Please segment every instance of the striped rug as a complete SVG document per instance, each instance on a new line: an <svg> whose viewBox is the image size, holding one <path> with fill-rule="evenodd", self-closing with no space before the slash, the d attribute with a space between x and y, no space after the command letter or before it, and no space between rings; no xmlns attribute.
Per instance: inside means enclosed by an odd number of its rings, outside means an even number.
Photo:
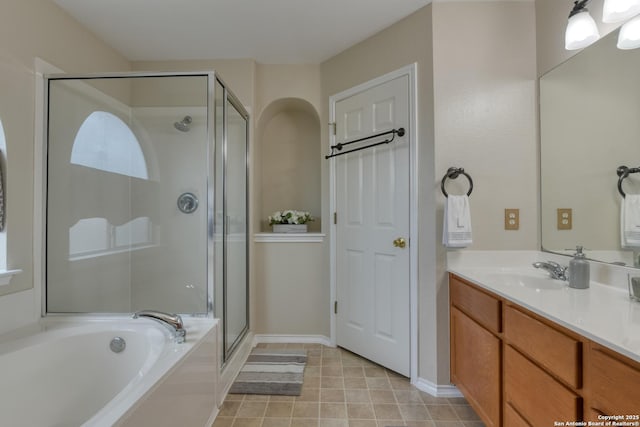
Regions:
<svg viewBox="0 0 640 427"><path fill-rule="evenodd" d="M295 396L300 395L303 382L304 369L307 359L306 350L254 348L230 389L229 393L238 394L290 395Z"/></svg>

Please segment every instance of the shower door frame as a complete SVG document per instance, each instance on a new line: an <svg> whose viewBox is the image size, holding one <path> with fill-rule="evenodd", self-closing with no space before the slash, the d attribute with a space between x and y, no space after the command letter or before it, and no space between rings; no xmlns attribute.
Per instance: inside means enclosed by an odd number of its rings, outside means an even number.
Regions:
<svg viewBox="0 0 640 427"><path fill-rule="evenodd" d="M58 73L42 73L43 91L41 147L36 148L36 164L42 165L42 172L35 183L37 196L35 212L42 219L37 231L39 235L39 247L35 248L39 253L39 278L42 285L41 299L41 317L70 315L70 313L47 311L47 256L48 162L49 139L48 135L49 117L49 94L50 80L87 80L111 78L178 77L207 77L207 190L207 227L206 279L207 283L206 313L184 313L184 316L212 318L220 313L214 313L214 299L215 293L214 266L216 257L214 237L215 195L215 166L216 144L215 100L216 80L222 85L223 99L232 103L246 120L247 127L246 140L246 216L247 222L245 228L247 245L245 257L246 283L246 326L235 344L243 340L249 329L249 230L248 226L249 212L249 141L250 137L249 114L221 77L214 71L187 71L183 72L115 72L78 74ZM124 313L71 313L75 316L93 317L98 316L120 316ZM226 111L224 117L222 146L227 146ZM223 236L227 234L226 226L223 225ZM229 358L225 347L224 360ZM226 194L223 194L223 204L226 204ZM225 312L220 317L224 324ZM228 350L233 350L238 346L235 345Z"/></svg>
<svg viewBox="0 0 640 427"><path fill-rule="evenodd" d="M250 315L249 272L249 214L250 210L249 183L249 164L250 116L240 101L230 89L221 77L216 75L212 84L217 80L223 88L223 97L224 101L223 108L223 178L223 208L226 214L227 198L227 171L228 123L227 104L231 104L245 120L245 246L245 292L246 296L245 303L245 326L234 342L227 346L226 332L228 327L227 322L227 257L227 224L225 215L223 238L223 294L222 343L222 367L224 367L246 336L249 330ZM215 88L211 91L212 101L215 107ZM215 148L215 125L213 131L214 135L213 139ZM215 121L215 108L213 108L214 117ZM211 244L215 244L211 238ZM213 188L213 184L208 187ZM213 267L211 273L214 274Z"/></svg>

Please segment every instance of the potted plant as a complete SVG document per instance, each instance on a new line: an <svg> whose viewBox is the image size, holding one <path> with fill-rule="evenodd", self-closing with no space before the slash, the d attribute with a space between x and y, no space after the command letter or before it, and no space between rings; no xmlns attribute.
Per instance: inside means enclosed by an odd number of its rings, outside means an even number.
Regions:
<svg viewBox="0 0 640 427"><path fill-rule="evenodd" d="M271 225L274 233L302 233L307 232L307 223L314 220L310 213L305 211L288 210L274 212L271 216L268 217L269 225Z"/></svg>

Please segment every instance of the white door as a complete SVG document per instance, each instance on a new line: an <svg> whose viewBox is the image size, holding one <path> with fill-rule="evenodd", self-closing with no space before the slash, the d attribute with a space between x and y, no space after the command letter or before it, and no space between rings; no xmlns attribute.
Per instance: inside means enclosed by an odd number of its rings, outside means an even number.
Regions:
<svg viewBox="0 0 640 427"><path fill-rule="evenodd" d="M338 345L406 376L410 376L410 337L409 210L409 186L410 180L409 161L410 147L409 140L410 118L409 76L404 75L335 102L336 143L362 138L394 129L405 128L404 136L395 135L393 142L335 157L336 209L337 216L336 235L336 291L337 303L336 326L336 341ZM343 151L385 140L393 135L387 135L344 147Z"/></svg>

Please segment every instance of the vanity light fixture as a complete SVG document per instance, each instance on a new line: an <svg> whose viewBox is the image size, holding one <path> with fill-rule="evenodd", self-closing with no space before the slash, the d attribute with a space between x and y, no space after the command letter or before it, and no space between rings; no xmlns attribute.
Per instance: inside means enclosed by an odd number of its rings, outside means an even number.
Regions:
<svg viewBox="0 0 640 427"><path fill-rule="evenodd" d="M618 38L617 47L624 50L640 48L640 15L626 23L620 28Z"/></svg>
<svg viewBox="0 0 640 427"><path fill-rule="evenodd" d="M599 39L600 35L597 26L595 22L589 13L586 7L590 0L575 0L573 8L570 13L565 35L565 50L575 50L585 48Z"/></svg>
<svg viewBox="0 0 640 427"><path fill-rule="evenodd" d="M614 23L626 20L640 13L640 0L604 0L603 13L602 19L604 23Z"/></svg>

